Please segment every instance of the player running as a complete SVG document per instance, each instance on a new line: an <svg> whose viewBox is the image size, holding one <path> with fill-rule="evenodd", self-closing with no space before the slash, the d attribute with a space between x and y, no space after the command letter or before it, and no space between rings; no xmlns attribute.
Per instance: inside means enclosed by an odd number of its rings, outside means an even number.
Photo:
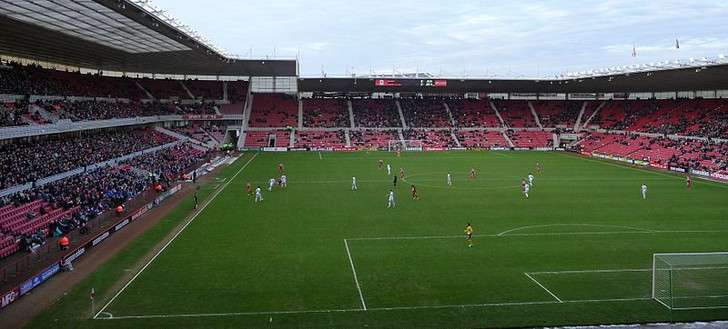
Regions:
<svg viewBox="0 0 728 329"><path fill-rule="evenodd" d="M263 201L262 195L261 193L261 189L259 185L255 190L255 202L257 203L259 201Z"/></svg>
<svg viewBox="0 0 728 329"><path fill-rule="evenodd" d="M686 175L686 187L687 189L691 189L692 185L691 180L689 175Z"/></svg>
<svg viewBox="0 0 728 329"><path fill-rule="evenodd" d="M451 186L452 184L451 176L449 172L447 172L446 181L448 186Z"/></svg>
<svg viewBox="0 0 728 329"><path fill-rule="evenodd" d="M541 167L539 163L540 162L536 162L535 167L536 167L536 171L537 173L541 173Z"/></svg>
<svg viewBox="0 0 728 329"><path fill-rule="evenodd" d="M393 175L393 186L396 187L397 185L397 175Z"/></svg>
<svg viewBox="0 0 728 329"><path fill-rule="evenodd" d="M250 182L249 180L246 184L247 193L248 195L252 195L253 191L252 192L252 187L250 183Z"/></svg>
<svg viewBox="0 0 728 329"><path fill-rule="evenodd" d="M641 189L642 195L644 200L645 198L646 200L647 189L648 189L646 184L642 184Z"/></svg>
<svg viewBox="0 0 728 329"><path fill-rule="evenodd" d="M352 178L352 183L351 190L356 190L358 189L357 184L356 178L354 175Z"/></svg>
<svg viewBox="0 0 728 329"><path fill-rule="evenodd" d="M379 169L382 169L383 164L383 160L380 159L378 163L379 167Z"/></svg>
<svg viewBox="0 0 728 329"><path fill-rule="evenodd" d="M523 192L526 198L529 199L530 184L525 184L525 180L523 183Z"/></svg>
<svg viewBox="0 0 728 329"><path fill-rule="evenodd" d="M278 184L284 188L287 188L287 176L285 174L280 177L280 184Z"/></svg>
<svg viewBox="0 0 728 329"><path fill-rule="evenodd" d="M411 187L412 196L413 200L417 200L419 199L418 194L417 188L413 185Z"/></svg>
<svg viewBox="0 0 728 329"><path fill-rule="evenodd" d="M269 191L272 191L273 188L276 183L276 179L275 178L271 178L269 181Z"/></svg>
<svg viewBox="0 0 728 329"><path fill-rule="evenodd" d="M387 170L387 175L391 175L391 167L389 163L388 162L386 166Z"/></svg>
<svg viewBox="0 0 728 329"><path fill-rule="evenodd" d="M469 247L472 247L473 245L472 237L473 229L470 223L468 223L466 229L465 228L466 240L467 241Z"/></svg>
<svg viewBox="0 0 728 329"><path fill-rule="evenodd" d="M476 172L474 168L475 167L471 167L470 176L471 179L476 179Z"/></svg>
<svg viewBox="0 0 728 329"><path fill-rule="evenodd" d="M397 157L401 157L401 150L398 146L397 151Z"/></svg>
<svg viewBox="0 0 728 329"><path fill-rule="evenodd" d="M405 170L402 168L401 167L399 173L400 175L400 179L404 179L405 177Z"/></svg>
<svg viewBox="0 0 728 329"><path fill-rule="evenodd" d="M534 186L533 185L533 183L534 175L530 173L529 172L528 177L530 187Z"/></svg>
<svg viewBox="0 0 728 329"><path fill-rule="evenodd" d="M386 208L393 208L396 206L394 196L393 190L390 190L389 194L388 195L388 207Z"/></svg>
<svg viewBox="0 0 728 329"><path fill-rule="evenodd" d="M278 168L279 173L282 173L284 171L284 167L283 163L279 163Z"/></svg>

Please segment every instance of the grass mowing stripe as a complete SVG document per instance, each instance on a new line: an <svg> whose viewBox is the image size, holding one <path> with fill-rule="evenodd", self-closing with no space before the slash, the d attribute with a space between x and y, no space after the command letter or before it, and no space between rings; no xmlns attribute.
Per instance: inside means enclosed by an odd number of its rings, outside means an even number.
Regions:
<svg viewBox="0 0 728 329"><path fill-rule="evenodd" d="M363 310L366 311L367 309L366 305L360 286L355 268L353 261L348 244L347 240L345 238L344 240L345 246L353 274L356 285L360 298L362 305Z"/></svg>
<svg viewBox="0 0 728 329"><path fill-rule="evenodd" d="M559 302L562 303L563 303L563 301L548 289L538 281L532 277L532 276L527 273L524 273L525 275L539 286L542 288Z"/></svg>
<svg viewBox="0 0 728 329"><path fill-rule="evenodd" d="M192 218L161 248L123 287L92 317L96 318L135 280L178 236L183 232L212 201L237 177L239 173L243 170L256 158L259 153L257 153L246 162L220 190L216 191L212 197L207 200L207 201L198 212L194 214Z"/></svg>
<svg viewBox="0 0 728 329"><path fill-rule="evenodd" d="M517 233L504 235L502 234L474 234L473 237L519 237L524 236L528 237L533 236L552 236L585 235L598 235L641 234L655 234L686 233L726 233L726 230L680 230L658 231L649 230L651 231L612 231L590 232L555 232L533 233ZM361 237L347 238L348 241L384 240L409 240L432 239L445 239L464 238L464 235L450 235L446 236L400 236L378 237Z"/></svg>

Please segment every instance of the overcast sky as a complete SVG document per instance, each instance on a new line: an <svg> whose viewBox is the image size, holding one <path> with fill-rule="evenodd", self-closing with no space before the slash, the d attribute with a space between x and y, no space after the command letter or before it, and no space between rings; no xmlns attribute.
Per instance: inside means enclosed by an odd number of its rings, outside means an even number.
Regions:
<svg viewBox="0 0 728 329"><path fill-rule="evenodd" d="M360 1L313 0L309 1L171 0L154 0L153 3L198 31L232 54L247 58L263 58L294 58L299 54L302 76L321 76L322 70L330 76L377 74L423 72L450 77L551 77L568 72L669 60L707 57L715 58L720 54L728 54L728 1L682 0L643 1L633 0L585 1L445 1L411 0L389 1L376 0ZM636 56L632 56L633 44L636 48ZM677 37L681 48L675 47Z"/></svg>

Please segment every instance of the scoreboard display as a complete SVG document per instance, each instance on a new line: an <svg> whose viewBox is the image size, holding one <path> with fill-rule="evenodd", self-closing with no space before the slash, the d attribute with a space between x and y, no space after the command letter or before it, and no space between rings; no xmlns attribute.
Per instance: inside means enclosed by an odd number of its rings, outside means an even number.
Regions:
<svg viewBox="0 0 728 329"><path fill-rule="evenodd" d="M403 86L418 87L447 87L447 80L443 79L375 79L375 86L380 87L399 87Z"/></svg>

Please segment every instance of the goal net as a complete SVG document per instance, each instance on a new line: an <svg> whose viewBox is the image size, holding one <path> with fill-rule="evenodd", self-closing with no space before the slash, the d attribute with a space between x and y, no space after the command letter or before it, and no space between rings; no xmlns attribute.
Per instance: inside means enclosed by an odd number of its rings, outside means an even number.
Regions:
<svg viewBox="0 0 728 329"><path fill-rule="evenodd" d="M692 309L728 308L728 251L718 253L667 253L653 255L652 288L652 298L659 302L668 308L673 310Z"/></svg>
<svg viewBox="0 0 728 329"><path fill-rule="evenodd" d="M396 151L399 149L404 152L405 151L423 151L423 140L388 140L388 151L393 152L391 151Z"/></svg>

